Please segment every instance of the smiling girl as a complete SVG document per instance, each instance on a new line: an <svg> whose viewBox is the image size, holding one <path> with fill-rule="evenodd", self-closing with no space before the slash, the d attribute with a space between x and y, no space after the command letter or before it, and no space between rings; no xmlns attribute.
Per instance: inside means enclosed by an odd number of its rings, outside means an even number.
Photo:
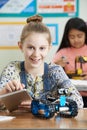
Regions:
<svg viewBox="0 0 87 130"><path fill-rule="evenodd" d="M27 20L27 24L24 27L22 32L20 40L18 43L18 45L20 49L24 55L24 61L14 61L8 64L2 72L0 79L0 94L4 94L9 92L16 91L20 89L24 89L25 88L33 98L42 98L43 94L44 93L51 90L53 87L62 88L61 87L69 89L72 93L70 96L70 98L71 98L77 102L78 106L78 108L82 108L83 107L83 103L82 98L80 94L77 90L73 85L63 70L61 66L54 64L49 64L45 63L45 59L47 55L51 48L51 34L48 27L43 23L42 22L42 17L38 15L34 15L36 16L29 17ZM25 106L24 105L23 102L21 105ZM29 101L28 105L29 107L29 103L30 103Z"/></svg>

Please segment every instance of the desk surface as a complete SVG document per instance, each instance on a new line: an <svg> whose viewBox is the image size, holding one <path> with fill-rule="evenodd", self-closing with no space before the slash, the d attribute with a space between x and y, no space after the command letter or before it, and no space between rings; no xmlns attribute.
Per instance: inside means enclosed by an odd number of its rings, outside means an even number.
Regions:
<svg viewBox="0 0 87 130"><path fill-rule="evenodd" d="M42 119L35 117L29 112L24 112L16 111L9 114L10 116L14 116L17 117L13 119L8 121L4 121L0 122L0 128L3 129L1 128L6 129L6 128L8 129L13 128L18 129L16 128L20 129L18 128L23 129L23 128L30 129L36 129L34 128L39 129L39 128L42 129L40 128L47 129L64 129L62 128L67 129L65 128L70 129L76 129L81 128L79 129L87 128L87 110L85 107L84 109L80 109L78 115L74 118L62 118L60 117L48 119ZM0 112L0 115L7 115L7 113L5 112Z"/></svg>

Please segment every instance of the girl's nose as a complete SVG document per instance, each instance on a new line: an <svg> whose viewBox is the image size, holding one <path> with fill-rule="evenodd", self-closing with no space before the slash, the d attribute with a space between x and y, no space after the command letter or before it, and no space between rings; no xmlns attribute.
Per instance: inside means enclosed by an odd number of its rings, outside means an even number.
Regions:
<svg viewBox="0 0 87 130"><path fill-rule="evenodd" d="M39 54L39 50L37 49L35 50L34 50L33 54L34 56L38 56Z"/></svg>
<svg viewBox="0 0 87 130"><path fill-rule="evenodd" d="M77 43L79 39L78 38L78 37L75 37L74 39Z"/></svg>

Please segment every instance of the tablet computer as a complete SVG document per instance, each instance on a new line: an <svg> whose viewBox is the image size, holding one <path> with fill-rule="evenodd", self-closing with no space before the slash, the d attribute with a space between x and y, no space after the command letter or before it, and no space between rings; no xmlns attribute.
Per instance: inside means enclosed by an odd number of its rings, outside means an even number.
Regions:
<svg viewBox="0 0 87 130"><path fill-rule="evenodd" d="M32 100L32 98L29 94L26 89L22 89L22 90L15 91L10 93L5 94L0 96L0 99L4 104L7 110L8 109L10 112L19 108L17 107L19 106L21 102L28 100Z"/></svg>

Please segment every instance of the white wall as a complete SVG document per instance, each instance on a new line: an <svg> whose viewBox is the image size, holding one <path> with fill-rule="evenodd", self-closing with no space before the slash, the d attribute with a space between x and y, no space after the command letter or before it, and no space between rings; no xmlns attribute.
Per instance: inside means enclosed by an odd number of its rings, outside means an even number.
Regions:
<svg viewBox="0 0 87 130"><path fill-rule="evenodd" d="M3 68L4 67L5 67L8 62L16 60L23 60L23 55L20 50L0 50L0 74ZM58 17L56 18L44 18L44 22L47 23L58 23L59 27L59 33L58 38L60 43L61 38L63 33L64 27L67 21L70 17ZM86 22L87 20L87 0L79 0L79 17L85 20ZM53 46L47 58L46 59L47 62L50 62L52 58L58 47L59 46ZM16 22L24 21L27 19L25 18L15 18L17 19L13 18L0 18L0 21L18 21Z"/></svg>

